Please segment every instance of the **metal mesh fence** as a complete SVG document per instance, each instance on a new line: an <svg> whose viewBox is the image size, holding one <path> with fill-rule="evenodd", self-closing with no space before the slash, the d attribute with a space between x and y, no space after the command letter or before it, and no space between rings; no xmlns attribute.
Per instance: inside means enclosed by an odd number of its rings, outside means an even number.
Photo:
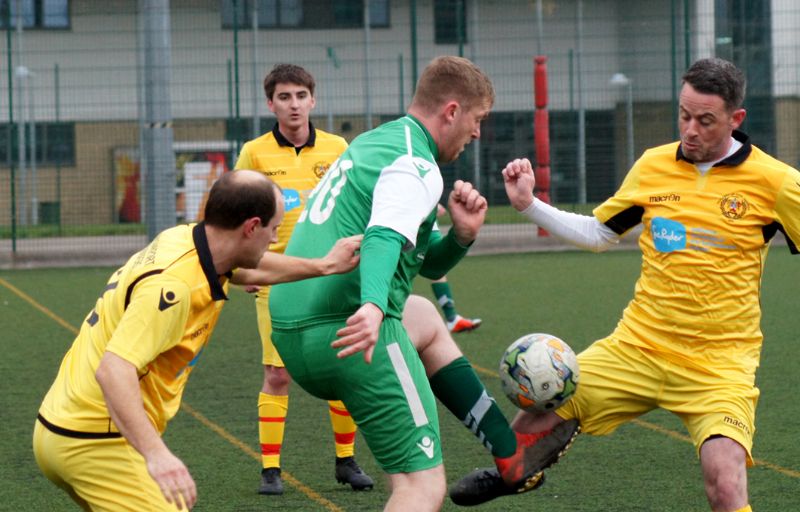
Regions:
<svg viewBox="0 0 800 512"><path fill-rule="evenodd" d="M429 59L442 54L461 54L474 60L493 80L498 98L479 142L443 170L446 185L458 177L474 181L490 200L490 217L498 244L511 247L521 240L535 242L536 233L507 207L499 171L509 159L525 156L535 160L533 57L546 55L552 202L583 213L615 191L630 164L645 148L677 139L677 99L682 71L696 58L717 55L734 61L748 74L747 120L744 127L757 145L792 165L797 165L800 73L797 31L800 26L800 10L791 0L541 0L537 1L461 0L325 0L102 0L0 0L2 43L0 157L0 264L22 265L28 262L118 261L148 240L148 222L166 208L168 222L196 221L203 196L215 177L231 168L242 143L272 128L274 120L266 105L261 82L274 63L291 62L304 66L318 79L313 124L351 140L365 130L398 116L408 106L417 76ZM171 147L169 158L151 158L161 144ZM168 179L147 182L148 172Z"/></svg>

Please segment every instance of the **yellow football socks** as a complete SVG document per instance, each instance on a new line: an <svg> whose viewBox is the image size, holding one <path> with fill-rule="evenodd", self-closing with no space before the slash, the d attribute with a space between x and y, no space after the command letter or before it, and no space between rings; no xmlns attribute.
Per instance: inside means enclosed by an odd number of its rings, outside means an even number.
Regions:
<svg viewBox="0 0 800 512"><path fill-rule="evenodd" d="M354 445L355 435L357 428L351 416L341 401L329 401L329 413L332 427L334 433L336 457L342 458L345 457L350 457L354 455Z"/></svg>
<svg viewBox="0 0 800 512"><path fill-rule="evenodd" d="M270 395L260 392L258 402L259 424L259 439L262 456L262 467L280 467L280 452L284 437L285 423L288 407L288 395Z"/></svg>

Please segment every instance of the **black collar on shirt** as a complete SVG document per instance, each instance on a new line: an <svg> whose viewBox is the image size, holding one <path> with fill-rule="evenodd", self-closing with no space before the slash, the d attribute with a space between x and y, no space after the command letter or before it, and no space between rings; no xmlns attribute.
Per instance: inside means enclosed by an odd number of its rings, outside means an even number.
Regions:
<svg viewBox="0 0 800 512"><path fill-rule="evenodd" d="M201 266L208 282L213 300L227 300L227 297L222 286L219 281L219 277L216 272L213 261L204 227L204 222L200 222L194 226L192 233L193 240L196 248Z"/></svg>
<svg viewBox="0 0 800 512"><path fill-rule="evenodd" d="M732 134L733 138L743 144L741 145L743 146L732 155L714 164L714 167L725 165L735 166L744 162L750 154L752 150L752 147L749 136L743 132L735 129ZM681 148L683 144L679 144L676 154L676 160L683 160L692 163L696 163L683 155Z"/></svg>
<svg viewBox="0 0 800 512"><path fill-rule="evenodd" d="M297 154L305 147L314 147L316 139L316 131L312 123L309 120L309 138L302 146L296 146L286 139L280 131L278 122L276 122L272 130L272 132L279 146L286 147L290 147L294 148Z"/></svg>

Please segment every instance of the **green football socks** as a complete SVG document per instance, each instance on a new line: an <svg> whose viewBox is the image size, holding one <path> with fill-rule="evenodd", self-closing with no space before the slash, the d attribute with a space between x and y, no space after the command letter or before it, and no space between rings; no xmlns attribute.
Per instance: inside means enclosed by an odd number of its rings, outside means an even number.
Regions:
<svg viewBox="0 0 800 512"><path fill-rule="evenodd" d="M455 319L457 315L451 290L450 286L448 282L431 282L433 292L439 305L443 312L447 321L451 322Z"/></svg>
<svg viewBox="0 0 800 512"><path fill-rule="evenodd" d="M515 453L517 444L515 435L507 420L492 397L488 395L485 387L466 358L461 356L442 368L429 378L434 395L474 434L495 457L509 457Z"/></svg>

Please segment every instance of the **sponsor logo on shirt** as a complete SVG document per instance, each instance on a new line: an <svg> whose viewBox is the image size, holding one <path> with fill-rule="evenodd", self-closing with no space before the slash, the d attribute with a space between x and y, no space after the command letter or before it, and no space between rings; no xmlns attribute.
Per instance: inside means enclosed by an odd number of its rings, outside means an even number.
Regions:
<svg viewBox="0 0 800 512"><path fill-rule="evenodd" d="M162 287L161 295L159 301L158 309L161 311L164 311L169 308L178 303L180 301L176 297L174 292L170 291L165 291Z"/></svg>
<svg viewBox="0 0 800 512"><path fill-rule="evenodd" d="M737 249L735 245L723 235L713 230L696 227L687 227L677 221L656 216L652 221L650 230L656 250L665 253L688 249L707 252L714 249L723 250Z"/></svg>
<svg viewBox="0 0 800 512"><path fill-rule="evenodd" d="M434 443L432 439L428 436L424 436L421 441L416 444L429 459L433 459L434 453Z"/></svg>
<svg viewBox="0 0 800 512"><path fill-rule="evenodd" d="M666 194L651 196L649 198L649 203L674 202L680 202L681 198L680 194L673 193Z"/></svg>
<svg viewBox="0 0 800 512"><path fill-rule="evenodd" d="M681 250L686 248L686 229L684 225L679 222L661 217L655 217L651 224L651 232L656 250L660 252L671 252Z"/></svg>
<svg viewBox="0 0 800 512"><path fill-rule="evenodd" d="M268 176L283 176L287 175L287 171L282 169L278 169L274 170L262 170L261 172Z"/></svg>
<svg viewBox="0 0 800 512"><path fill-rule="evenodd" d="M205 344L204 344L189 363L182 368L176 373L175 378L178 378L186 372L190 371L197 363L199 359L205 348ZM203 328L207 327L207 323L205 327Z"/></svg>
<svg viewBox="0 0 800 512"><path fill-rule="evenodd" d="M293 189L284 189L283 194L284 195L285 211L287 212L295 208L300 207L302 203L300 195L298 191Z"/></svg>
<svg viewBox="0 0 800 512"><path fill-rule="evenodd" d="M209 325L210 324L206 323L194 331L189 335L190 339L194 340L195 339L204 333L209 330Z"/></svg>
<svg viewBox="0 0 800 512"><path fill-rule="evenodd" d="M742 195L737 193L727 194L720 200L719 205L721 212L726 218L735 220L740 219L745 215L749 207L748 203Z"/></svg>

